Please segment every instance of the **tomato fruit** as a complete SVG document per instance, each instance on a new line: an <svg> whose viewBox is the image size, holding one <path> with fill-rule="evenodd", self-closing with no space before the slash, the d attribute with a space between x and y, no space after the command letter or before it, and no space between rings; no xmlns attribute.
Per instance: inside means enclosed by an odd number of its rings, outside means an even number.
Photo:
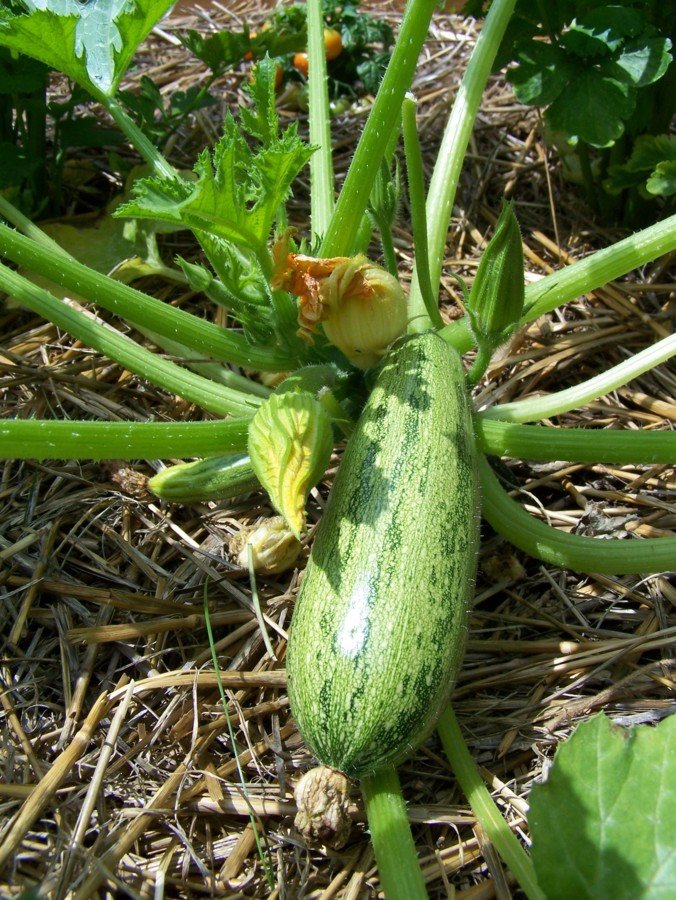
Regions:
<svg viewBox="0 0 676 900"><path fill-rule="evenodd" d="M297 71L305 77L308 75L308 54L304 52L297 52L293 58L292 65Z"/></svg>
<svg viewBox="0 0 676 900"><path fill-rule="evenodd" d="M329 61L333 60L339 56L342 51L342 40L339 30L328 28L323 31L325 54L326 60Z"/></svg>

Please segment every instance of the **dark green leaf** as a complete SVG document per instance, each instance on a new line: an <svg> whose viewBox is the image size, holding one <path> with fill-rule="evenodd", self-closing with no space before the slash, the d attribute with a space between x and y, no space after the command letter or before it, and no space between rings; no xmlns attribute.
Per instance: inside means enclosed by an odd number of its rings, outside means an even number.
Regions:
<svg viewBox="0 0 676 900"><path fill-rule="evenodd" d="M14 58L6 48L0 46L0 94L26 94L43 91L47 85L49 69L43 63L23 55Z"/></svg>
<svg viewBox="0 0 676 900"><path fill-rule="evenodd" d="M611 146L624 131L624 120L630 116L635 106L635 92L625 84L604 77L594 69L582 70L568 85L547 111L546 116L547 123L552 129L566 133L573 142L581 140L595 147Z"/></svg>
<svg viewBox="0 0 676 900"><path fill-rule="evenodd" d="M83 116L62 123L59 131L61 147L65 149L69 147L99 147L114 146L126 142L126 138L118 130L104 126L98 119L92 116Z"/></svg>
<svg viewBox="0 0 676 900"><path fill-rule="evenodd" d="M534 42L518 53L519 66L508 73L508 77L520 102L531 105L546 106L553 102L562 92L575 72L569 64L565 55L560 49L550 44Z"/></svg>
<svg viewBox="0 0 676 900"><path fill-rule="evenodd" d="M626 39L643 35L649 27L644 16L637 10L617 5L612 5L596 9L577 19L562 37L561 41L568 51L582 57L593 57L609 55L620 49Z"/></svg>
<svg viewBox="0 0 676 900"><path fill-rule="evenodd" d="M635 87L644 87L658 80L663 76L671 62L671 42L668 38L655 37L650 39L641 38L626 42L619 56L603 67L603 72L619 80L627 81Z"/></svg>
<svg viewBox="0 0 676 900"><path fill-rule="evenodd" d="M602 713L579 727L568 741L560 746L546 783L533 787L530 798L529 825L533 842L532 857L539 883L548 900L599 900L604 897L610 900L668 900L676 895L676 854L672 851L676 824L676 715L665 719L657 727L641 726L626 730L615 727Z"/></svg>
<svg viewBox="0 0 676 900"><path fill-rule="evenodd" d="M21 185L24 180L29 178L42 166L42 161L29 158L22 149L9 142L0 142L0 190Z"/></svg>

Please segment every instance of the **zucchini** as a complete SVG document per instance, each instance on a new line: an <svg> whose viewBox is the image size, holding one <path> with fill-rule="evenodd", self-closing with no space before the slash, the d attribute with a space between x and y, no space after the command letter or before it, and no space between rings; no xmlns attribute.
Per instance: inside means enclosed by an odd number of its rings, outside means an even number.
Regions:
<svg viewBox="0 0 676 900"><path fill-rule="evenodd" d="M245 454L227 454L169 466L148 480L148 488L162 499L177 503L194 503L211 500L229 500L260 488L260 484L251 465L249 456Z"/></svg>
<svg viewBox="0 0 676 900"><path fill-rule="evenodd" d="M347 447L316 537L293 614L287 661L289 699L300 733L320 763L357 778L405 758L431 731L448 698L463 655L478 546L478 490L477 463L469 399L459 356L435 333L427 333L402 340L389 354Z"/></svg>

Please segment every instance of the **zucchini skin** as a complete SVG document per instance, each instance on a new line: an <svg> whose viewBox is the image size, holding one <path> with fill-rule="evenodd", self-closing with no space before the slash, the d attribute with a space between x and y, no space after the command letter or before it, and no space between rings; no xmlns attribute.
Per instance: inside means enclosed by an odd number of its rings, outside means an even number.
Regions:
<svg viewBox="0 0 676 900"><path fill-rule="evenodd" d="M463 655L476 566L479 515L477 461L469 400L459 355L437 335L428 333L405 339L390 352L348 445L317 533L294 611L287 655L288 688L292 711L306 744L320 762L355 778L404 759L431 731L449 696Z"/></svg>
<svg viewBox="0 0 676 900"><path fill-rule="evenodd" d="M260 483L254 472L247 454L229 454L222 456L215 456L170 466L148 480L148 488L162 499L177 503L194 503L211 500L229 500L260 488Z"/></svg>

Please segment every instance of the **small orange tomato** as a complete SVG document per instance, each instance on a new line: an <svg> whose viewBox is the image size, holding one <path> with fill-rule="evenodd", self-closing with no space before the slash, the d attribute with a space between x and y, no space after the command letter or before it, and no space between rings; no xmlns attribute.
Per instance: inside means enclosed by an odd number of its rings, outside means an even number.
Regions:
<svg viewBox="0 0 676 900"><path fill-rule="evenodd" d="M304 52L299 52L294 55L292 64L295 69L304 76L307 77L308 73L308 54Z"/></svg>
<svg viewBox="0 0 676 900"><path fill-rule="evenodd" d="M339 30L328 28L323 31L325 54L326 60L329 61L333 60L339 56L342 51L342 40Z"/></svg>
<svg viewBox="0 0 676 900"><path fill-rule="evenodd" d="M243 60L248 61L253 60L253 51L249 49L243 56ZM257 33L256 31L249 31L249 39L252 40L256 37Z"/></svg>

